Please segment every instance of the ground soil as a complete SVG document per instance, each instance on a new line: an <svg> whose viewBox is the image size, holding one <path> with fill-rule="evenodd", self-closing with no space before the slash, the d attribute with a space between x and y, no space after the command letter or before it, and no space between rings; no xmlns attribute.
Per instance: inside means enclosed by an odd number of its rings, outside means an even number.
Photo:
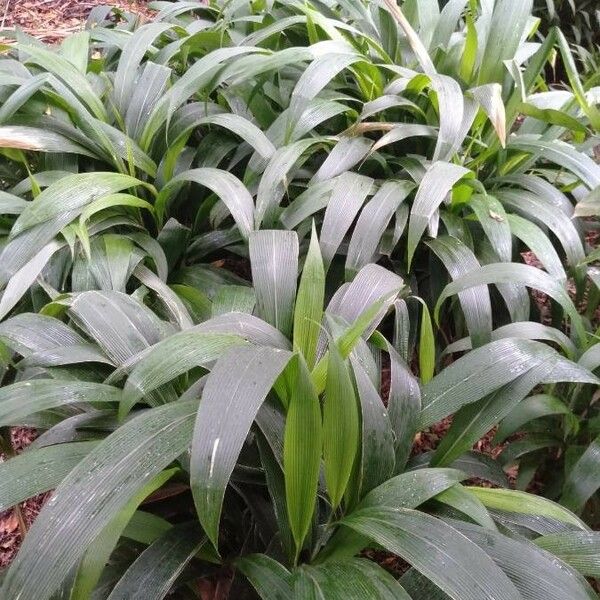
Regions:
<svg viewBox="0 0 600 600"><path fill-rule="evenodd" d="M58 42L68 35L82 29L90 12L95 6L108 4L139 15L143 19L150 19L153 11L149 10L146 1L142 0L0 0L0 28L7 29L19 28L31 35L46 42Z"/></svg>

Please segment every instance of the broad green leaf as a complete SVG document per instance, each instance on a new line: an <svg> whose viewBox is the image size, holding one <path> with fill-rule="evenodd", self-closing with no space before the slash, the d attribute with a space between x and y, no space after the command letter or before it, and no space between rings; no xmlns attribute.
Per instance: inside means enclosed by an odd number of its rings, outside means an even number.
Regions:
<svg viewBox="0 0 600 600"><path fill-rule="evenodd" d="M340 503L348 484L354 463L357 458L359 442L359 420L357 400L347 364L343 359L335 343L331 342L329 346L329 359L323 406L323 445L324 473L332 508L336 509Z"/></svg>
<svg viewBox="0 0 600 600"><path fill-rule="evenodd" d="M317 138L299 140L279 149L270 160L261 178L256 197L256 207L254 219L255 227L259 228L264 220L269 227L274 221L277 209L287 187L289 172L305 152L323 140Z"/></svg>
<svg viewBox="0 0 600 600"><path fill-rule="evenodd" d="M504 338L516 338L534 340L541 340L553 342L559 346L564 354L570 359L574 359L577 354L576 348L572 341L560 330L543 324L531 321L519 321L519 322L507 324L492 331L491 339L494 341ZM461 352L472 348L469 338L464 338L447 346L443 353ZM593 369L580 361L580 365L593 371Z"/></svg>
<svg viewBox="0 0 600 600"><path fill-rule="evenodd" d="M243 238L247 238L253 227L254 204L252 197L247 189L238 178L229 172L214 168L204 167L183 172L171 179L167 185L161 189L156 201L156 210L161 220L165 216L169 200L180 190L182 183L189 181L204 186L219 196L233 217Z"/></svg>
<svg viewBox="0 0 600 600"><path fill-rule="evenodd" d="M549 141L527 136L518 136L510 141L509 147L531 153L537 156L543 155L545 159L550 161L570 171L582 181L588 188L593 189L600 185L600 165L597 165L588 155L578 151L568 144L558 139Z"/></svg>
<svg viewBox="0 0 600 600"><path fill-rule="evenodd" d="M338 249L370 191L373 184L373 179L350 172L346 172L338 177L332 191L324 216L320 237L320 245L324 263L328 268L337 253Z"/></svg>
<svg viewBox="0 0 600 600"><path fill-rule="evenodd" d="M600 188L596 188L587 195L576 204L574 214L575 217L589 217L598 216L600 213ZM1 195L0 200L1 202Z"/></svg>
<svg viewBox="0 0 600 600"><path fill-rule="evenodd" d="M472 351L444 369L423 388L422 403L423 407L419 426L426 427L456 411L460 407L477 401L514 380L530 368L530 364L537 354L549 350L546 346L533 341L508 338L492 342Z"/></svg>
<svg viewBox="0 0 600 600"><path fill-rule="evenodd" d="M555 519L584 530L588 530L587 526L572 512L556 503L544 498L516 490L497 489L474 487L466 487L468 491L478 497L487 508L492 509L524 514L548 517Z"/></svg>
<svg viewBox="0 0 600 600"><path fill-rule="evenodd" d="M442 162L435 162L430 166L422 180L413 203L409 222L407 255L409 268L419 242L430 220L449 193L456 182L469 173L468 169L453 164Z"/></svg>
<svg viewBox="0 0 600 600"><path fill-rule="evenodd" d="M357 358L352 357L351 362L361 410L362 440L360 455L359 489L361 496L368 492L391 477L394 472L395 459L394 450L394 434L389 416L383 405L382 399L369 377L366 371Z"/></svg>
<svg viewBox="0 0 600 600"><path fill-rule="evenodd" d="M437 73L434 65L425 46L413 28L408 20L398 6L395 0L384 0L388 10L403 30L407 40L419 62L420 66L427 75L431 76Z"/></svg>
<svg viewBox="0 0 600 600"><path fill-rule="evenodd" d="M170 523L164 519L151 513L140 510L136 510L123 531L123 536L138 542L143 543L148 545L152 543L172 527Z"/></svg>
<svg viewBox="0 0 600 600"><path fill-rule="evenodd" d="M390 359L390 387L387 407L394 435L395 467L395 473L400 473L406 464L410 454L417 428L421 404L421 390L418 382L405 362L388 342L387 349Z"/></svg>
<svg viewBox="0 0 600 600"><path fill-rule="evenodd" d="M196 420L192 445L191 466L191 483L194 500L200 521L213 544L217 549L219 523L223 499L228 482L251 426L261 405L291 357L291 353L273 348L250 347L232 348L217 361L207 379Z"/></svg>
<svg viewBox="0 0 600 600"><path fill-rule="evenodd" d="M262 230L252 233L249 240L249 249L253 281L256 294L258 314L266 321L277 328L287 337L292 333L294 309L298 271L298 237L295 231Z"/></svg>
<svg viewBox="0 0 600 600"><path fill-rule="evenodd" d="M34 450L29 450L15 457L0 463L0 474L3 484L0 494L0 511L4 511L29 498L55 488L74 467L96 446L97 442L91 441L56 445Z"/></svg>
<svg viewBox="0 0 600 600"><path fill-rule="evenodd" d="M533 420L552 415L572 415L571 411L559 397L546 394L536 394L525 399L502 420L494 438L494 443L501 443L527 423Z"/></svg>
<svg viewBox="0 0 600 600"><path fill-rule="evenodd" d="M99 444L63 481L54 492L53 501L47 503L31 528L18 556L12 564L4 581L2 592L8 597L30 597L34 595L42 600L50 599L62 581L83 556L87 548L121 508L141 489L190 446L196 403L175 403L142 413L125 424ZM70 519L63 519L67 511Z"/></svg>
<svg viewBox="0 0 600 600"><path fill-rule="evenodd" d="M184 304L177 295L163 280L142 264L138 264L133 271L133 275L143 284L157 294L158 298L170 315L172 320L183 330L193 327L193 322Z"/></svg>
<svg viewBox="0 0 600 600"><path fill-rule="evenodd" d="M492 326L492 308L489 293L484 285L459 293L459 298L471 338L476 346L488 342L490 338ZM429 242L428 246L433 250L449 273L453 280L479 268L480 265L472 251L460 239L450 236L441 236Z"/></svg>
<svg viewBox="0 0 600 600"><path fill-rule="evenodd" d="M2 191L0 191L0 214L7 215L18 215L22 213L24 209L28 206L28 202L15 195Z"/></svg>
<svg viewBox="0 0 600 600"><path fill-rule="evenodd" d="M300 355L296 355L285 370L286 382L289 389L289 405L286 419L283 458L288 515L298 554L309 529L315 508L323 439L320 402L311 380L305 361Z"/></svg>
<svg viewBox="0 0 600 600"><path fill-rule="evenodd" d="M578 513L582 511L587 501L600 487L600 470L598 466L600 459L600 435L587 447L584 453L570 470L563 488L563 492L560 500L561 504Z"/></svg>
<svg viewBox="0 0 600 600"><path fill-rule="evenodd" d="M337 302L331 301L326 312L340 317L349 324L354 323L371 309L377 309L376 313L372 316L364 335L366 339L372 334L404 285L403 280L393 272L378 265L371 263L362 268L345 290Z"/></svg>
<svg viewBox="0 0 600 600"><path fill-rule="evenodd" d="M346 261L346 269L350 274L358 271L367 264L375 261L378 256L377 250L384 232L397 209L414 187L410 182L397 182L391 181L384 184L362 210L355 226L349 245Z"/></svg>
<svg viewBox="0 0 600 600"><path fill-rule="evenodd" d="M543 227L548 227L552 233L556 236L563 247L570 265L574 266L579 264L584 259L585 253L580 235L569 216L556 209L555 205L544 198L537 197L525 191L520 190L519 192L507 191L498 191L497 196L507 207L525 216L525 218L534 222Z"/></svg>
<svg viewBox="0 0 600 600"><path fill-rule="evenodd" d="M581 108L589 120L592 127L598 132L600 129L600 112L596 106L589 104L586 98L585 90L580 78L578 69L572 54L569 44L562 31L556 27L556 34L562 59L569 81L572 90Z"/></svg>
<svg viewBox="0 0 600 600"><path fill-rule="evenodd" d="M553 350L541 345L538 352L531 356L523 372L512 381L479 401L462 407L454 416L451 427L440 443L431 461L432 465L446 466L450 464L463 453L467 451L528 394L532 391L535 386L549 377L550 373L556 362L556 356Z"/></svg>
<svg viewBox="0 0 600 600"><path fill-rule="evenodd" d="M589 531L574 531L566 533L561 533L546 535L537 538L533 541L537 546L555 555L585 576L597 578L600 577L600 533Z"/></svg>
<svg viewBox="0 0 600 600"><path fill-rule="evenodd" d="M292 131L298 119L307 108L310 101L342 71L362 59L359 54L347 53L329 53L318 57L308 65L298 80L291 95L288 122L288 132Z"/></svg>
<svg viewBox="0 0 600 600"><path fill-rule="evenodd" d="M454 600L476 600L521 599L520 594L505 573L494 563L490 557L456 530L442 521L421 512L410 509L385 507L380 506L362 509L354 512L341 521L344 525L371 539L389 551L399 555L432 581Z"/></svg>
<svg viewBox="0 0 600 600"><path fill-rule="evenodd" d="M458 484L445 490L436 496L435 500L443 504L445 504L465 515L471 521L487 529L498 531L494 521L481 501L464 489L462 485Z"/></svg>
<svg viewBox="0 0 600 600"><path fill-rule="evenodd" d="M173 476L175 469L171 469L160 473L152 480L138 491L117 514L94 540L93 544L86 552L77 569L71 592L70 600L87 600L94 591L122 533L135 512L140 503L164 484Z"/></svg>
<svg viewBox="0 0 600 600"><path fill-rule="evenodd" d="M256 296L253 288L246 286L229 285L220 288L214 298L212 304L212 316L217 316L224 314L235 312L251 314L256 303Z"/></svg>
<svg viewBox="0 0 600 600"><path fill-rule="evenodd" d="M309 370L314 367L316 359L317 345L320 333L320 329L323 313L323 307L325 288L325 275L323 263L315 227L313 221L311 239L308 251L302 270L294 312L293 327L293 336L294 348L304 356Z"/></svg>
<svg viewBox="0 0 600 600"><path fill-rule="evenodd" d="M34 127L24 126L5 125L0 127L0 148L10 148L38 152L55 153L66 152L95 158L95 155L86 148L55 132Z"/></svg>
<svg viewBox="0 0 600 600"><path fill-rule="evenodd" d="M184 373L198 366L203 366L207 367L232 347L245 344L244 340L235 335L215 333L201 333L193 328L186 331L170 337L152 347L149 351L144 353L132 369L124 387L125 401L120 409L122 417L141 398Z"/></svg>
<svg viewBox="0 0 600 600"><path fill-rule="evenodd" d="M549 274L561 281L566 281L567 276L560 258L548 237L544 234L543 230L531 221L517 215L509 214L507 218L512 234L521 240L535 255L542 264Z"/></svg>
<svg viewBox="0 0 600 600"><path fill-rule="evenodd" d="M0 109L0 123L4 123L10 119L29 99L45 85L49 77L47 73L42 73L28 79L4 101Z"/></svg>
<svg viewBox="0 0 600 600"><path fill-rule="evenodd" d="M313 183L324 182L328 180L348 173L351 169L363 161L372 147L372 141L363 137L342 137L335 145L330 152L311 181ZM322 119L325 115L325 108L332 112L336 105L331 103L325 103L322 107L321 111L316 113L316 117ZM302 121L313 112L309 108L299 122L302 126ZM296 128L294 137L298 137L299 127Z"/></svg>
<svg viewBox="0 0 600 600"><path fill-rule="evenodd" d="M475 214L494 251L500 260L504 262L510 262L512 258L512 241L510 228L507 219L506 213L502 205L494 196L479 194L473 194L469 200L469 206Z"/></svg>
<svg viewBox="0 0 600 600"><path fill-rule="evenodd" d="M12 239L18 234L36 225L46 222L62 214L68 214L76 211L81 212L86 205L102 196L116 193L141 184L139 180L129 176L116 173L102 172L93 172L66 176L47 188L24 210L15 223L11 231Z"/></svg>
<svg viewBox="0 0 600 600"><path fill-rule="evenodd" d="M286 350L291 349L289 341L275 328L264 321L256 317L245 313L235 312L214 317L196 326L194 330L200 333L225 334L241 337L252 343L260 345L267 345Z"/></svg>
<svg viewBox="0 0 600 600"><path fill-rule="evenodd" d="M131 97L125 112L125 131L128 137L135 141L139 140L148 117L152 108L165 92L171 73L171 69L153 62L147 62L144 67L137 80L135 89Z"/></svg>
<svg viewBox="0 0 600 600"><path fill-rule="evenodd" d="M183 524L172 528L141 553L122 577L109 595L107 600L161 600L168 595L173 585L188 563L202 547L206 540L197 525Z"/></svg>
<svg viewBox="0 0 600 600"><path fill-rule="evenodd" d="M29 416L35 413L52 408L78 403L93 402L118 402L122 400L123 394L122 390L108 385L83 381L65 381L57 379L36 379L28 381L21 381L0 388L0 426L25 424Z"/></svg>
<svg viewBox="0 0 600 600"><path fill-rule="evenodd" d="M489 555L514 583L522 598L538 598L541 592L547 599L558 600L566 597L581 600L591 600L596 595L584 578L548 552L541 550L532 543L524 539L514 539L493 531L458 521L451 521L452 525L465 536L479 546L482 552Z"/></svg>
<svg viewBox="0 0 600 600"><path fill-rule="evenodd" d="M471 89L469 92L480 105L488 117L495 130L501 145L504 148L506 144L506 119L505 106L502 97L502 86L498 83L491 83Z"/></svg>
<svg viewBox="0 0 600 600"><path fill-rule="evenodd" d="M421 302L422 306L421 317L421 322L419 338L419 372L422 385L428 383L432 378L434 374L435 364L435 341L429 309L425 302Z"/></svg>
<svg viewBox="0 0 600 600"><path fill-rule="evenodd" d="M170 24L157 22L144 25L137 30L127 41L123 47L115 74L113 98L116 109L125 117L126 108L134 92L137 70L145 54L151 49L152 45L159 36L174 26Z"/></svg>
<svg viewBox="0 0 600 600"><path fill-rule="evenodd" d="M519 46L532 10L533 0L524 0L516 5L512 0L499 0L495 4L490 27L485 44L485 49L479 71L479 84L484 84L494 82L502 83L504 79L504 68L503 61L512 59Z"/></svg>
<svg viewBox="0 0 600 600"><path fill-rule="evenodd" d="M288 600L293 597L293 581L292 576L288 570L281 564L266 555L253 554L239 559L236 563L237 568L247 577L263 600Z"/></svg>
<svg viewBox="0 0 600 600"><path fill-rule="evenodd" d="M34 283L52 257L63 245L57 241L53 241L45 246L20 269L12 275L0 299L0 319L2 319L13 309Z"/></svg>
<svg viewBox="0 0 600 600"><path fill-rule="evenodd" d="M114 364L121 365L150 346L160 341L167 331L163 322L143 304L122 293L106 291L91 291L77 294L69 309L69 314L75 324L96 342Z"/></svg>
<svg viewBox="0 0 600 600"><path fill-rule="evenodd" d="M439 318L439 311L442 304L449 297L462 291L481 285L509 283L518 283L538 290L548 295L561 305L571 320L572 325L578 338L583 341L585 335L582 320L565 288L552 277L539 269L531 266L517 263L496 263L486 265L463 276L446 286L437 301L435 312L436 322Z"/></svg>
<svg viewBox="0 0 600 600"><path fill-rule="evenodd" d="M460 482L466 476L459 471L452 469L422 469L400 474L384 482L369 492L359 504L356 509L381 507L379 506L394 508L398 507L413 509ZM339 560L352 557L369 544L368 538L346 528L339 528L319 556L319 560Z"/></svg>
<svg viewBox="0 0 600 600"><path fill-rule="evenodd" d="M94 116L102 121L107 121L107 115L104 106L86 77L77 68L72 62L42 46L37 46L26 44L20 44L20 51L28 55L27 61L38 66L54 75L67 86L76 95L83 101Z"/></svg>
<svg viewBox="0 0 600 600"><path fill-rule="evenodd" d="M394 577L378 565L368 560L359 558L337 562L329 562L316 566L302 566L295 575L295 587L296 597L335 600L362 600L367 598L375 600L411 600L408 595Z"/></svg>

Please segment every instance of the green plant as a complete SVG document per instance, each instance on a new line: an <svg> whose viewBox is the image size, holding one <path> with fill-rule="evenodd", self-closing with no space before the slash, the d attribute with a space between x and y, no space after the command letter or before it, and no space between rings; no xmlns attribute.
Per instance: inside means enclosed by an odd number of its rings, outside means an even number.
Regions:
<svg viewBox="0 0 600 600"><path fill-rule="evenodd" d="M381 568L353 556L373 542L401 556L451 597L520 597L519 577L488 544L503 544L523 558L522 569L529 569L529 555L541 565L538 574L574 597L586 597L587 583L568 568L556 571L551 558L532 543L519 542L499 533L487 505L528 522L518 492L461 487L465 475L458 467L502 482L502 476L475 456L448 469L428 468L404 471L415 430L489 394L502 383L519 382L518 369L505 367L518 351L524 363L545 362L553 378L596 382L592 375L541 343L510 339L491 342L454 363L420 388L395 348L375 329L405 287L399 277L377 265L367 265L329 303L321 329L325 283L323 263L314 231L297 292L298 245L296 232L263 230L249 237L254 288L221 287L212 303L212 318L177 332L178 323L162 321L138 300L115 290L78 292L57 300L40 315L25 312L0 324L0 336L23 357L17 366L16 382L2 387L0 422L3 426L26 424L48 429L28 452L3 464L4 507L56 486L56 491L25 539L24 547L4 579L6 597L50 596L65 579L75 598L87 598L92 592L119 537L151 545L132 563L128 554L109 571L110 599L163 594L177 580L184 588L222 556L230 559L246 554L237 565L264 598L308 597L322 587L327 597L404 597L406 592ZM202 529L190 525L176 526L137 507L158 486L190 485L194 507L184 503L179 519L198 517ZM588 536L586 526L570 512L547 501L528 497L526 502L559 529ZM379 394L381 353L389 356L391 384L386 410ZM452 509L450 523L416 508L430 500ZM235 303L241 312L222 312L224 303ZM143 399L148 408L131 412ZM187 577L178 578L192 559ZM259 318L249 313L256 302Z"/></svg>
<svg viewBox="0 0 600 600"><path fill-rule="evenodd" d="M507 485L497 463L470 449L500 422L499 439L522 429L541 395L557 397L562 406L544 445L534 436L504 452L521 460L520 483L545 466L545 447L574 455L573 444L592 441L597 362L593 318L599 300L594 259L582 235L597 215L600 168L589 154L600 120L594 96L582 84L564 36L555 29L540 43L530 41L538 26L530 2L427 1L310 3L286 2L160 3L156 22L138 27L132 17L114 23L107 9L92 13L89 29L70 38L55 52L18 33L0 63L3 80L0 114L2 249L0 256L0 331L3 385L0 389L0 426L31 425L44 432L32 449L0 466L6 486L2 508L56 487L4 580L5 595L49 598L61 588L72 598L164 597L173 587L181 597L197 597L196 580L235 565L236 598L250 593L249 581L263 598L436 598L534 598L543 588L552 599L594 597L583 576L598 577L598 535L572 512L548 500L517 491L461 485L468 476ZM543 490L579 512L600 486L593 443L573 471L585 472L584 493L571 502L569 488ZM454 423L435 452L409 458L415 433L451 415ZM401 556L413 567L398 581L359 553L372 546ZM571 91L549 89L542 78L556 46L566 60ZM544 293L549 314L545 324L527 288ZM521 263L524 249L535 253L541 268ZM586 296L588 313L576 310Z"/></svg>

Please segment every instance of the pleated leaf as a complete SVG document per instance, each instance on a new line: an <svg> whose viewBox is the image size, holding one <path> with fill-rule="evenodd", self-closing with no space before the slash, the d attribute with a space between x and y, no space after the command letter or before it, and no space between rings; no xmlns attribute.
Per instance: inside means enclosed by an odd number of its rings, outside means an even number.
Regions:
<svg viewBox="0 0 600 600"><path fill-rule="evenodd" d="M200 521L214 546L218 548L218 532L222 503L228 482L251 426L261 405L291 357L291 353L273 348L240 347L232 349L218 360L207 379L196 420L192 445L191 466L191 483L194 500Z"/></svg>
<svg viewBox="0 0 600 600"><path fill-rule="evenodd" d="M410 600L410 597L393 576L374 563L364 559L353 559L340 562L330 562L314 567L301 567L295 575L295 585L296 597L335 600L362 600L366 598L381 600Z"/></svg>
<svg viewBox="0 0 600 600"><path fill-rule="evenodd" d="M298 237L295 231L264 230L251 233L249 241L249 249L253 280L257 301L257 308L259 316L282 332L286 337L290 336L292 330L298 271Z"/></svg>
<svg viewBox="0 0 600 600"><path fill-rule="evenodd" d="M404 508L374 507L357 511L346 517L342 523L374 541L389 551L399 555L427 577L454 600L477 600L520 599L521 595L507 576L492 560L489 556L455 529L434 517L418 511Z"/></svg>
<svg viewBox="0 0 600 600"><path fill-rule="evenodd" d="M188 563L202 547L206 540L199 527L192 524L183 524L172 528L150 545L147 549L143 551L128 569L109 595L107 600L161 600L168 595L173 585Z"/></svg>
<svg viewBox="0 0 600 600"><path fill-rule="evenodd" d="M407 251L409 268L419 242L431 219L439 207L444 201L454 185L463 177L469 173L468 169L452 164L444 162L435 162L428 169L420 185L411 209L408 233L408 246Z"/></svg>
<svg viewBox="0 0 600 600"><path fill-rule="evenodd" d="M348 484L354 463L357 458L359 442L359 418L357 400L346 361L343 360L335 343L329 343L329 359L323 406L323 445L324 473L331 504L334 509L338 507Z"/></svg>
<svg viewBox="0 0 600 600"><path fill-rule="evenodd" d="M588 577L600 578L600 532L594 532L574 531L569 532L546 535L537 538L533 541L537 546L555 555L585 576Z"/></svg>
<svg viewBox="0 0 600 600"><path fill-rule="evenodd" d="M302 270L294 312L293 333L294 349L300 352L304 357L309 369L314 368L322 318L325 289L325 273L316 230L313 223L310 245Z"/></svg>
<svg viewBox="0 0 600 600"><path fill-rule="evenodd" d="M143 413L125 424L99 444L58 486L51 502L47 503L31 528L18 556L12 564L3 584L2 592L6 597L23 598L35 596L41 600L50 599L62 581L82 557L88 547L119 510L146 484L189 447L197 405L193 403L175 403ZM63 517L69 513L69 520Z"/></svg>
<svg viewBox="0 0 600 600"><path fill-rule="evenodd" d="M287 505L290 525L298 553L310 527L315 507L323 440L321 409L319 399L313 385L304 359L297 354L286 369L286 378L290 396L285 428L283 459Z"/></svg>
<svg viewBox="0 0 600 600"><path fill-rule="evenodd" d="M600 457L600 435L587 447L584 453L570 470L566 480L561 498L561 503L577 513L581 512L589 498L600 488L600 471L599 467Z"/></svg>
<svg viewBox="0 0 600 600"><path fill-rule="evenodd" d="M15 457L0 463L0 477L3 481L3 485L0 491L0 511L4 511L27 499L57 487L67 474L98 444L94 441L54 445L25 452Z"/></svg>

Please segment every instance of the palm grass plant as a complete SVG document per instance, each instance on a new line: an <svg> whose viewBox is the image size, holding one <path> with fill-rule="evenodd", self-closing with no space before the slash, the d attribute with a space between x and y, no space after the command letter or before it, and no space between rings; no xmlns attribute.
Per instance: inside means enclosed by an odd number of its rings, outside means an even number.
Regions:
<svg viewBox="0 0 600 600"><path fill-rule="evenodd" d="M555 29L539 42L532 1L458 1L300 2L155 2L156 20L146 24L107 8L93 10L87 28L53 49L17 32L0 59L1 350L0 427L30 425L42 432L32 448L0 465L0 510L55 489L3 579L2 593L10 599L199 598L198 580L234 569L232 597L293 598L504 598L594 598L586 577L600 577L600 538L589 528L599 483L596 398L598 277L589 240L597 223L600 170L592 151L600 124L597 96L581 81L565 37ZM414 434L451 415L454 423L435 452L410 457ZM568 68L569 89L554 89L543 82L545 68L558 50ZM472 451L473 444L497 425L496 440L511 442L498 461ZM400 580L366 558L373 548L400 556L408 564ZM518 491L510 488L501 467L519 463ZM534 475L547 499L524 492ZM537 267L523 262L524 251L535 254Z"/></svg>

